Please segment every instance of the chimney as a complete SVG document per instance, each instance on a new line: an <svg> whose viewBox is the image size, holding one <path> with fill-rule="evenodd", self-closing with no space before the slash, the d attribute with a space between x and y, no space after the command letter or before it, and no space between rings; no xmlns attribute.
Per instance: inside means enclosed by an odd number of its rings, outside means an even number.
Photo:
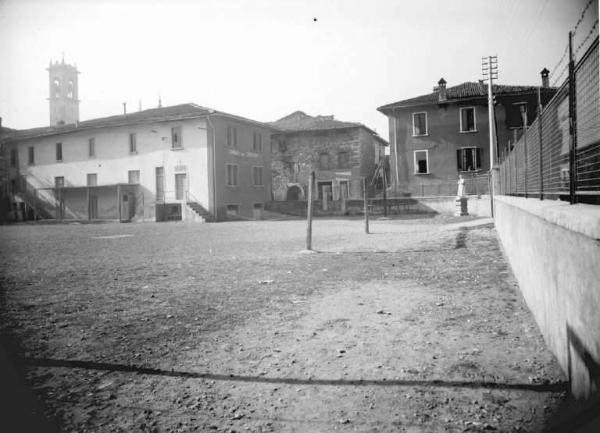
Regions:
<svg viewBox="0 0 600 433"><path fill-rule="evenodd" d="M549 73L550 71L545 68L541 71L542 85L542 87L545 88L549 88Z"/></svg>
<svg viewBox="0 0 600 433"><path fill-rule="evenodd" d="M442 77L438 82L438 100L439 102L443 102L447 100L446 87L446 81Z"/></svg>
<svg viewBox="0 0 600 433"><path fill-rule="evenodd" d="M158 108L162 108L162 101L160 96L159 95L158 102Z"/></svg>
<svg viewBox="0 0 600 433"><path fill-rule="evenodd" d="M79 126L79 122L77 119L75 122L75 127L78 128Z"/></svg>
<svg viewBox="0 0 600 433"><path fill-rule="evenodd" d="M125 115L127 114L126 107L126 102L123 102L123 114Z"/></svg>

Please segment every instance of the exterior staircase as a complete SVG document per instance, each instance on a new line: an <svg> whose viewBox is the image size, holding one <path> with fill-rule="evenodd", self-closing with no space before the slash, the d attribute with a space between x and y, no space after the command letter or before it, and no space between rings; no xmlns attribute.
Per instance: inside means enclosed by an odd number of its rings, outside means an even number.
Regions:
<svg viewBox="0 0 600 433"><path fill-rule="evenodd" d="M208 220L212 217L210 213L201 205L197 202L193 201L191 202L187 202L186 204L188 208L192 210L195 215L194 220L200 222L204 222Z"/></svg>

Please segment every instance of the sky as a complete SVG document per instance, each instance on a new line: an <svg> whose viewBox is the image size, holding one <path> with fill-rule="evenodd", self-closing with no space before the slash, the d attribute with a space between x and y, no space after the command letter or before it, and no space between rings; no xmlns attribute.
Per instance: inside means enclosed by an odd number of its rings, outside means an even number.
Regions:
<svg viewBox="0 0 600 433"><path fill-rule="evenodd" d="M0 115L3 126L19 129L49 125L47 64L62 58L79 68L80 121L122 113L122 103L127 102L128 111L137 111L141 99L142 109L157 107L159 95L164 106L190 102L260 121L274 121L299 109L311 115L334 115L338 120L361 122L388 139L387 119L376 107L430 92L442 76L450 86L481 79L481 56L498 55L499 84L539 85L541 68L553 69L567 47L569 30L574 28L589 0L255 0L0 0ZM598 17L598 0L593 1L575 35L574 46L579 45Z"/></svg>

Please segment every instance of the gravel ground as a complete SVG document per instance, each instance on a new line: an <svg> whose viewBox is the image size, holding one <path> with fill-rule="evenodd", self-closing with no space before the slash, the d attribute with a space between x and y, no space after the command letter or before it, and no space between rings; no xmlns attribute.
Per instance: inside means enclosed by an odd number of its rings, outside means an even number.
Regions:
<svg viewBox="0 0 600 433"><path fill-rule="evenodd" d="M0 330L40 403L40 410L64 432L144 432L209 431L240 432L543 431L565 402L565 378L545 344L521 296L490 224L463 228L465 220L451 217L371 220L371 234L366 236L360 219L317 219L313 227L313 253L304 252L305 222L296 220L193 224L182 223L34 225L0 226L1 257Z"/></svg>

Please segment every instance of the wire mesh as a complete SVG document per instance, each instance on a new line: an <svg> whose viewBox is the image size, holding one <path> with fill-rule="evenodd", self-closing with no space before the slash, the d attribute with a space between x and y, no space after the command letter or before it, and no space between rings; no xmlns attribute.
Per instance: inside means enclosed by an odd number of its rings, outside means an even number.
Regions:
<svg viewBox="0 0 600 433"><path fill-rule="evenodd" d="M555 95L514 146L511 152L505 156L500 166L500 193L506 195L541 196L554 196L569 195L571 178L575 181L575 194L580 195L595 195L600 199L600 81L598 45L597 37L576 64L573 83L567 78ZM572 141L575 143L575 171L571 173L569 160ZM572 86L574 90L574 117L570 118L569 107L569 92Z"/></svg>
<svg viewBox="0 0 600 433"><path fill-rule="evenodd" d="M456 196L458 189L458 178L454 179L448 179L444 181L438 181L430 184L424 183L411 185L409 193L414 197L450 196ZM462 175L464 179L464 194L469 195L475 195L479 196L489 194L489 176L487 172L478 172L474 173L464 172Z"/></svg>
<svg viewBox="0 0 600 433"><path fill-rule="evenodd" d="M596 41L596 49L587 52L587 56L582 59L575 71L576 80L576 104L577 170L577 189L582 193L591 193L600 194L600 78L598 44Z"/></svg>

